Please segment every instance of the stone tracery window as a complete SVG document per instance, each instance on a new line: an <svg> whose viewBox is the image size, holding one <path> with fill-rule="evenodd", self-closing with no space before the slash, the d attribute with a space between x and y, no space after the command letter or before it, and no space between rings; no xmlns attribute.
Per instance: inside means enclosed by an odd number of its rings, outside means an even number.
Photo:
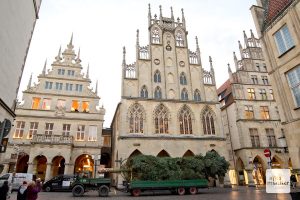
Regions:
<svg viewBox="0 0 300 200"><path fill-rule="evenodd" d="M161 89L160 87L156 87L154 94L155 99L161 99L162 98L162 94Z"/></svg>
<svg viewBox="0 0 300 200"><path fill-rule="evenodd" d="M186 76L184 72L183 71L180 75L180 84L183 85L187 85L187 81Z"/></svg>
<svg viewBox="0 0 300 200"><path fill-rule="evenodd" d="M206 109L203 114L202 116L202 120L203 128L204 135L215 135L215 131L214 116L211 110L207 109Z"/></svg>
<svg viewBox="0 0 300 200"><path fill-rule="evenodd" d="M161 81L161 76L159 71L157 70L154 75L154 82L156 83L160 83Z"/></svg>
<svg viewBox="0 0 300 200"><path fill-rule="evenodd" d="M181 100L188 100L188 93L186 89L184 88L181 93Z"/></svg>
<svg viewBox="0 0 300 200"><path fill-rule="evenodd" d="M140 94L142 98L148 98L148 92L146 86L144 85L141 90Z"/></svg>
<svg viewBox="0 0 300 200"><path fill-rule="evenodd" d="M201 101L200 91L197 89L194 91L194 100L197 101Z"/></svg>
<svg viewBox="0 0 300 200"><path fill-rule="evenodd" d="M129 111L129 116L128 114L129 120L129 133L144 133L144 129L143 125L144 121L144 113L143 109L141 105L137 103L133 104L135 105L132 105Z"/></svg>
<svg viewBox="0 0 300 200"><path fill-rule="evenodd" d="M158 28L154 28L152 32L152 43L157 44L161 43L160 42L160 39L159 32Z"/></svg>
<svg viewBox="0 0 300 200"><path fill-rule="evenodd" d="M169 132L169 113L167 108L162 104L161 104L155 109L154 113L155 133L162 134L170 133Z"/></svg>
<svg viewBox="0 0 300 200"><path fill-rule="evenodd" d="M188 107L186 106L185 106L180 110L179 117L180 133L181 134L193 134L192 127L192 120L191 113Z"/></svg>
<svg viewBox="0 0 300 200"><path fill-rule="evenodd" d="M183 35L181 31L178 31L176 34L176 46L184 46L184 42Z"/></svg>

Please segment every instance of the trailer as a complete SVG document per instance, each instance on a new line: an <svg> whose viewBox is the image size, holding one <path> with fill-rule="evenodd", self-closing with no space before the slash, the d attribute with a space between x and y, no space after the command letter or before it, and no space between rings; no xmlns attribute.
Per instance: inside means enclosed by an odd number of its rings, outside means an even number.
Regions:
<svg viewBox="0 0 300 200"><path fill-rule="evenodd" d="M155 181L144 181L138 180L129 182L127 187L132 196L136 197L140 195L142 191L143 192L149 190L169 190L173 193L177 193L179 195L189 194L193 195L197 194L199 188L207 188L208 186L208 181L205 179L195 179L191 180L175 180Z"/></svg>
<svg viewBox="0 0 300 200"><path fill-rule="evenodd" d="M108 178L80 178L78 177L72 184L72 192L73 196L78 197L83 196L85 192L87 192L90 190L94 190L98 191L99 196L102 197L107 197L109 193L111 184L111 180Z"/></svg>

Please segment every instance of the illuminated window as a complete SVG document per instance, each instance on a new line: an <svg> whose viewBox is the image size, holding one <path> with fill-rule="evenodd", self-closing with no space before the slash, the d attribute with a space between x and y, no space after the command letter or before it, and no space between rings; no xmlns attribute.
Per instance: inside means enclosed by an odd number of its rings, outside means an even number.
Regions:
<svg viewBox="0 0 300 200"><path fill-rule="evenodd" d="M38 109L39 108L40 100L42 99L35 97L32 99L32 109Z"/></svg>
<svg viewBox="0 0 300 200"><path fill-rule="evenodd" d="M24 121L17 121L16 124L15 132L14 134L14 138L22 138L23 136L24 131L25 123Z"/></svg>
<svg viewBox="0 0 300 200"><path fill-rule="evenodd" d="M85 112L89 112L89 102L85 101L83 101L82 104L82 111Z"/></svg>
<svg viewBox="0 0 300 200"><path fill-rule="evenodd" d="M259 131L255 128L249 128L250 136L252 147L260 147L260 142L258 132Z"/></svg>
<svg viewBox="0 0 300 200"><path fill-rule="evenodd" d="M83 141L84 139L85 129L85 125L78 125L76 139L78 141Z"/></svg>
<svg viewBox="0 0 300 200"><path fill-rule="evenodd" d="M65 108L66 100L60 99L58 99L57 102L57 108Z"/></svg>
<svg viewBox="0 0 300 200"><path fill-rule="evenodd" d="M203 127L204 135L215 135L215 131L214 116L211 110L207 109L204 113L202 117L202 123Z"/></svg>
<svg viewBox="0 0 300 200"><path fill-rule="evenodd" d="M276 140L274 132L274 129L272 128L266 128L265 131L266 129L266 133L268 141L269 147L274 147L278 146L276 144Z"/></svg>
<svg viewBox="0 0 300 200"><path fill-rule="evenodd" d="M247 105L245 107L245 118L248 119L253 119L254 117L254 115L253 106Z"/></svg>
<svg viewBox="0 0 300 200"><path fill-rule="evenodd" d="M260 109L261 119L270 119L269 110L267 106L261 106Z"/></svg>
<svg viewBox="0 0 300 200"><path fill-rule="evenodd" d="M33 135L36 135L37 133L38 126L38 122L30 122L30 127L28 135L28 139L32 139Z"/></svg>
<svg viewBox="0 0 300 200"><path fill-rule="evenodd" d="M260 89L260 93L262 101L263 100L267 100L267 94L265 89Z"/></svg>
<svg viewBox="0 0 300 200"><path fill-rule="evenodd" d="M70 134L70 129L71 125L69 124L63 124L63 130L62 135L65 136L69 136Z"/></svg>
<svg viewBox="0 0 300 200"><path fill-rule="evenodd" d="M162 104L158 106L155 111L155 116L154 120L155 124L155 133L161 133L161 134L165 133L169 133L169 129L168 131L169 125L169 114L167 108L163 105Z"/></svg>
<svg viewBox="0 0 300 200"><path fill-rule="evenodd" d="M53 131L53 129L54 123L46 123L45 128L45 135L52 135Z"/></svg>
<svg viewBox="0 0 300 200"><path fill-rule="evenodd" d="M191 113L187 106L185 106L180 110L179 117L180 133L181 134L193 134L192 127L192 122Z"/></svg>
<svg viewBox="0 0 300 200"><path fill-rule="evenodd" d="M142 106L139 104L136 103L130 108L129 113L129 132L132 133L142 133L144 132L143 127L144 115Z"/></svg>
<svg viewBox="0 0 300 200"><path fill-rule="evenodd" d="M73 100L72 103L71 111L74 112L79 112L79 102L77 100Z"/></svg>
<svg viewBox="0 0 300 200"><path fill-rule="evenodd" d="M88 141L96 141L97 139L97 126L89 126L89 130Z"/></svg>
<svg viewBox="0 0 300 200"><path fill-rule="evenodd" d="M249 100L253 100L256 99L255 94L255 90L252 88L248 88L247 90L248 94L248 98Z"/></svg>
<svg viewBox="0 0 300 200"><path fill-rule="evenodd" d="M50 110L51 106L51 99L43 99L42 108L44 110Z"/></svg>

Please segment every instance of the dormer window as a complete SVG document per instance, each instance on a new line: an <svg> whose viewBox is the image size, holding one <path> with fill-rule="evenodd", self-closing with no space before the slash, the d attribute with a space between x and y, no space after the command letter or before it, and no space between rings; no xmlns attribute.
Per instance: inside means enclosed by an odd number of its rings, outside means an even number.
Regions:
<svg viewBox="0 0 300 200"><path fill-rule="evenodd" d="M77 100L73 100L72 103L71 111L74 112L79 112L79 102Z"/></svg>
<svg viewBox="0 0 300 200"><path fill-rule="evenodd" d="M160 42L160 39L159 32L158 28L154 28L152 32L152 43L157 44L161 43Z"/></svg>
<svg viewBox="0 0 300 200"><path fill-rule="evenodd" d="M58 75L64 75L65 73L65 69L58 69Z"/></svg>
<svg viewBox="0 0 300 200"><path fill-rule="evenodd" d="M40 102L41 98L33 97L32 102L32 107L30 108L34 109L38 109L39 107Z"/></svg>
<svg viewBox="0 0 300 200"><path fill-rule="evenodd" d="M45 84L45 89L52 89L52 86L53 82L46 81Z"/></svg>
<svg viewBox="0 0 300 200"><path fill-rule="evenodd" d="M68 70L68 76L74 76L75 75L75 71L73 70Z"/></svg>
<svg viewBox="0 0 300 200"><path fill-rule="evenodd" d="M82 111L85 112L89 112L89 102L85 101L83 101L82 104Z"/></svg>
<svg viewBox="0 0 300 200"><path fill-rule="evenodd" d="M42 108L44 110L50 110L51 106L51 99L43 99Z"/></svg>

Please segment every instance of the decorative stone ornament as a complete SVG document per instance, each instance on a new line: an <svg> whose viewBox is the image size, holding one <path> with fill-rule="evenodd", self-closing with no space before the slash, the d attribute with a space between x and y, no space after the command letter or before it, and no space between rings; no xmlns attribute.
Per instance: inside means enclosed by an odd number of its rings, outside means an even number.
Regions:
<svg viewBox="0 0 300 200"><path fill-rule="evenodd" d="M185 66L185 62L184 61L180 61L179 64L179 66L184 67Z"/></svg>
<svg viewBox="0 0 300 200"><path fill-rule="evenodd" d="M159 59L155 59L154 62L157 66L158 65L160 64L160 60Z"/></svg>
<svg viewBox="0 0 300 200"><path fill-rule="evenodd" d="M167 51L171 51L172 49L172 47L170 45L170 41L167 41L166 51L167 49Z"/></svg>

